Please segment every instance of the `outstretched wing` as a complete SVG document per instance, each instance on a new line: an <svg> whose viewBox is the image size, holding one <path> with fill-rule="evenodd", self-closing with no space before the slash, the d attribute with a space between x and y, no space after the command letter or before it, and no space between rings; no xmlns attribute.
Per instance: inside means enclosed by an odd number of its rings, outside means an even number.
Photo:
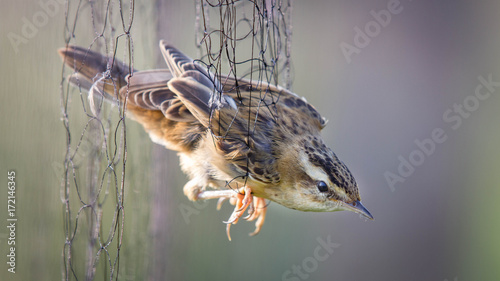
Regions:
<svg viewBox="0 0 500 281"><path fill-rule="evenodd" d="M181 102L196 119L207 128L211 126L210 121L213 111L228 107L232 110L236 111L237 107L233 99L222 93L222 89L218 80L204 67L185 55L177 49L162 40L160 44L161 51L173 77L168 83L169 89L173 91ZM178 104L179 108L182 108L182 105Z"/></svg>

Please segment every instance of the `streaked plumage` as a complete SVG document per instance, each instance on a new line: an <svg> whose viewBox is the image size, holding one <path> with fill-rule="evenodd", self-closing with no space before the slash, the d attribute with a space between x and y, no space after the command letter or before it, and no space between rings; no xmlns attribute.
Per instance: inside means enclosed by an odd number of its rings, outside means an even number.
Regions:
<svg viewBox="0 0 500 281"><path fill-rule="evenodd" d="M128 75L131 70L123 63L80 47L70 46L59 51L66 64L76 70L69 79L72 83L104 96L109 101L124 101L127 97L127 109L130 117L143 125L153 141L179 152L182 169L192 178L184 187L184 192L190 200L217 198L222 200L231 198L236 207L228 222L228 237L230 224L236 223L245 210L249 209L249 220L257 219L255 235L260 229L264 221L267 199L293 209L304 211L327 211L350 210L371 218L370 213L361 205L357 184L348 169L324 143L319 132L326 124L326 120L306 100L283 88L262 82L223 76L218 79L201 64L195 62L173 47L161 41L160 47L169 69L134 71L132 75ZM107 66L111 61L113 66L109 71Z"/></svg>

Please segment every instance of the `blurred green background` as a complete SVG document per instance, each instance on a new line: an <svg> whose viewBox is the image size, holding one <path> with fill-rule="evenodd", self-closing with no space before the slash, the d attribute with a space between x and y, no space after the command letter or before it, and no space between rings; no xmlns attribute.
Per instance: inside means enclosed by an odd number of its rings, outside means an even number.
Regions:
<svg viewBox="0 0 500 281"><path fill-rule="evenodd" d="M127 120L128 157L125 190L125 226L120 258L119 280L151 280L163 276L170 280L500 280L500 203L500 162L500 88L494 88L490 97L475 104L473 97L480 77L500 82L500 1L400 1L398 13L347 61L340 47L343 42L354 45L356 27L363 28L374 19L371 10L380 11L393 1L294 1L292 52L294 80L293 91L307 98L330 122L324 130L325 141L350 168L359 184L363 202L375 217L375 221L366 221L351 213L305 213L270 204L265 226L257 237L248 237L254 226L242 221L232 228L233 242L227 241L224 223L232 211L228 205L217 213L214 202L196 206L183 195L182 188L187 179L179 169L176 154L151 143L141 127ZM55 50L64 46L64 3L31 37L14 46L8 34L22 34L23 25L42 9L38 1L3 1L0 16L0 165L2 187L0 191L0 280L61 280L63 268L62 252L65 241L61 195L61 172L53 168L64 160L66 143L60 103L61 62ZM136 2L132 36L134 43L134 65L138 70L164 66L157 49L158 36L166 39L194 58L197 53L194 42L195 5L192 1ZM391 188L386 179L387 172L397 174L400 156L407 160L418 148L415 142L430 138L435 128L442 128L447 137L408 177ZM7 173L15 169L17 185L16 274L7 272ZM89 2L83 1L74 43L88 46L93 36ZM77 91L69 104L71 126L76 137L87 122ZM336 249L323 261L312 261L319 239L336 243ZM85 253L75 250L76 276L85 281ZM114 210L114 197L110 196L103 210L108 217ZM200 211L185 220L180 210L188 206ZM460 124L442 119L448 109ZM104 270L98 266L95 280L105 280ZM467 115L452 111L465 102ZM300 266L302 274L285 274ZM85 238L74 245L85 245Z"/></svg>

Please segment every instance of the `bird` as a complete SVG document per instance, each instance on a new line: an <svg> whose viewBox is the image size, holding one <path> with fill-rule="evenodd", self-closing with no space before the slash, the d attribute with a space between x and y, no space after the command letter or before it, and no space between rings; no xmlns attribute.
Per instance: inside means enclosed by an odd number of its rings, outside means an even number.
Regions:
<svg viewBox="0 0 500 281"><path fill-rule="evenodd" d="M255 231L249 235L259 234L265 220L269 200L291 209L314 212L351 211L371 220L372 214L362 205L357 183L348 168L324 142L321 133L327 122L306 99L280 86L262 81L220 74L214 74L207 65L190 58L166 41L160 40L159 47L168 68L138 71L113 57L100 54L89 49L69 44L58 50L63 62L74 71L68 78L70 83L88 91L90 101L101 98L115 104L125 104L127 116L141 124L153 142L178 152L181 169L190 177L183 190L189 201L218 199L217 208L226 200L236 207L226 222L226 236L231 240L230 227L242 218L255 223Z"/></svg>

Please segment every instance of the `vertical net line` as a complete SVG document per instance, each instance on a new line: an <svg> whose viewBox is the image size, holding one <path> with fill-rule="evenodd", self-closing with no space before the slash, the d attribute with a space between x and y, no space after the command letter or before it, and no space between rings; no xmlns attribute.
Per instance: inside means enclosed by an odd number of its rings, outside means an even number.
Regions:
<svg viewBox="0 0 500 281"><path fill-rule="evenodd" d="M292 0L264 0L256 1L244 0L240 1L226 0L216 1L200 0L196 1L195 38L200 55L201 61L220 79L224 65L227 66L227 74L235 78L240 76L236 73L237 68L247 68L246 72L242 70L241 78L248 77L256 80L283 86L290 90L292 78L291 72ZM244 45L250 45L252 49L251 55L237 59L237 50ZM250 30L239 36L237 35L238 25L247 24ZM218 21L211 21L211 13L217 16ZM218 22L219 26L211 26L211 22ZM245 14L250 11L251 19ZM257 49L259 55L255 55L255 48ZM254 66L253 62L258 62L258 66ZM218 41L218 46L213 43Z"/></svg>
<svg viewBox="0 0 500 281"><path fill-rule="evenodd" d="M88 48L105 49L105 54L111 54L105 71L93 79L95 82L90 91L101 82L114 86L114 95L119 104L116 109L105 103L102 97L96 97L92 94L83 93L79 81L73 81L80 95L81 109L88 120L78 134L78 125L74 123L72 115L77 114L71 105L72 96L76 96L66 76L76 74L78 69L71 73L68 67L62 64L60 85L60 104L66 144L60 191L63 216L63 228L65 239L62 251L62 280L94 280L98 273L105 280L118 280L120 255L124 234L125 210L124 206L127 153L126 130L126 98L122 102L118 98L118 89L110 74L111 68L120 61L115 59L122 38L125 38L124 47L124 56L129 63L129 73L133 73L133 41L130 33L134 18L135 1L91 1L87 3L80 1L66 1L65 5L64 42L67 49L70 44L81 45L82 39L87 42ZM93 38L85 40L88 35L82 29L93 30ZM122 32L117 35L116 21L121 21ZM115 197L114 203L107 197ZM91 19L86 22L85 15ZM124 16L128 10L128 19ZM114 12L118 9L118 17Z"/></svg>

